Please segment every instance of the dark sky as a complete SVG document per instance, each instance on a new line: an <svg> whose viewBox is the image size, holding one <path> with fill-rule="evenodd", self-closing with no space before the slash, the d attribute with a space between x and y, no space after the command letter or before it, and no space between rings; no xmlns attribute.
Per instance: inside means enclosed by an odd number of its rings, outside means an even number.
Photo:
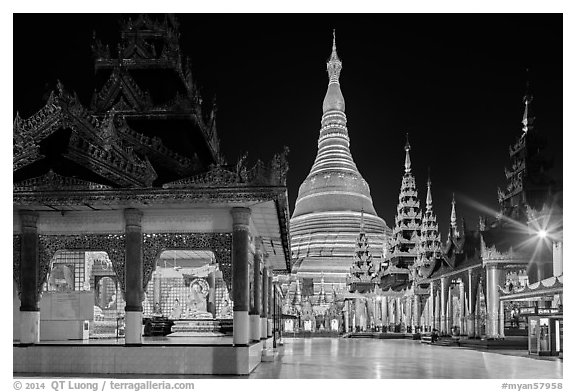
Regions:
<svg viewBox="0 0 576 392"><path fill-rule="evenodd" d="M345 100L352 154L361 173L369 184L376 212L392 227L403 172L405 133L410 132L412 165L423 204L425 199L427 171L431 170L435 209L444 239L448 228L451 196L455 191L460 216L465 216L469 227L476 227L479 212L466 202L472 200L492 208L497 209L497 186L505 185L504 166L508 164L508 147L521 133L522 103L528 67L535 97L536 125L549 138L548 153L555 158L554 178L562 179L562 15L454 15L352 14L324 15L179 15L183 52L191 57L195 76L209 96L216 92L218 103L218 131L225 156L232 163L245 151L249 151L249 160L268 159L284 145L290 146L289 199L292 212L299 187L311 168L316 154L323 99L327 85L326 61L331 51L332 28L336 28L338 53L344 64L340 79ZM118 39L118 15L14 15L14 110L26 118L43 105L42 97L58 78L68 89L77 91L83 103L89 105L95 80L90 47L92 32L113 47Z"/></svg>

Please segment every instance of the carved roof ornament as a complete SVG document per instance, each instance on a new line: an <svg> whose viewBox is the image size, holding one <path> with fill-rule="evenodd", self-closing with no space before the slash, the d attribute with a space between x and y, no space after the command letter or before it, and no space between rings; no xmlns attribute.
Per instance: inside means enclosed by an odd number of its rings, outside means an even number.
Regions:
<svg viewBox="0 0 576 392"><path fill-rule="evenodd" d="M162 188L171 189L178 189L192 187L209 187L249 185L254 186L286 186L286 177L288 169L288 163L286 158L289 150L285 147L283 153L275 154L270 163L266 164L258 160L252 168L248 169L246 166L246 155L243 155L233 167L220 165L212 165L209 171L204 173L180 180L164 184Z"/></svg>
<svg viewBox="0 0 576 392"><path fill-rule="evenodd" d="M112 189L112 187L76 178L62 176L54 172L53 170L50 170L42 176L18 182L13 184L13 188L14 192L39 191L62 191L85 190L101 190Z"/></svg>

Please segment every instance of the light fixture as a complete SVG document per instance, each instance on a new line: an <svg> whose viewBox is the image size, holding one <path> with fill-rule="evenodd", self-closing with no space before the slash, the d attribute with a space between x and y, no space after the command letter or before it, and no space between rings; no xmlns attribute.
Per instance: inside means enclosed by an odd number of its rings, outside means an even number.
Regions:
<svg viewBox="0 0 576 392"><path fill-rule="evenodd" d="M538 232L538 236L543 239L547 237L547 233L548 234L546 230L542 229L541 228Z"/></svg>

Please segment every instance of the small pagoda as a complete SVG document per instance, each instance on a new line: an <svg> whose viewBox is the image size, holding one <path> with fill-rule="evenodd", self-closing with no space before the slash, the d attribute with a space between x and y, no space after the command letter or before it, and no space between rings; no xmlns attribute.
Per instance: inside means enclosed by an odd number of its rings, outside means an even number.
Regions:
<svg viewBox="0 0 576 392"><path fill-rule="evenodd" d="M369 249L368 236L367 238L364 226L363 211L361 211L361 222L360 231L357 239L354 256L354 262L347 277L347 284L350 292L367 293L374 291L375 287L378 283L377 272L372 260L372 256Z"/></svg>

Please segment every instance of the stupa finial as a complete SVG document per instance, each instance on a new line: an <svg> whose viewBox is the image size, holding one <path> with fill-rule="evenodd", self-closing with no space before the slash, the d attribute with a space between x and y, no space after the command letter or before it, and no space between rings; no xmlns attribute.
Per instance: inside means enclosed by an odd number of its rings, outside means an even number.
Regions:
<svg viewBox="0 0 576 392"><path fill-rule="evenodd" d="M408 134L407 132L406 135L406 142L405 149L406 153L405 164L405 172L408 173L411 171L411 163L410 156L409 152L411 148L409 143Z"/></svg>
<svg viewBox="0 0 576 392"><path fill-rule="evenodd" d="M339 78L340 72L342 68L342 63L338 56L336 46L335 29L333 29L333 42L331 55L327 63L327 69L329 76L329 83L339 83Z"/></svg>
<svg viewBox="0 0 576 392"><path fill-rule="evenodd" d="M428 175L427 186L427 190L426 207L427 211L431 211L432 209L432 202L431 187L430 168L428 168Z"/></svg>
<svg viewBox="0 0 576 392"><path fill-rule="evenodd" d="M455 196L453 192L452 202L451 219L451 228L456 229L457 227L457 219L455 206L456 202L455 201Z"/></svg>

